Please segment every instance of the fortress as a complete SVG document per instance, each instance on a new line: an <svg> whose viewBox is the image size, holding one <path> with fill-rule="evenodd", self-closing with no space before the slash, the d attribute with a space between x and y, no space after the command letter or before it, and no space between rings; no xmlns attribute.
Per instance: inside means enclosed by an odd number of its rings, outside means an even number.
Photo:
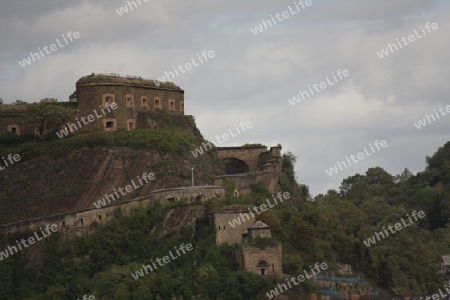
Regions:
<svg viewBox="0 0 450 300"><path fill-rule="evenodd" d="M148 128L155 129L154 123L157 115L164 116L164 123L176 123L181 116L191 119L190 123L195 124L193 116L184 116L184 90L171 82L157 82L139 77L122 77L116 74L93 74L82 77L76 82L76 89L70 97L68 102L58 102L56 104L74 108L77 114L77 120L92 115L95 110L102 110L108 112L104 116L76 129L76 133L99 131L113 132L119 130L130 131L139 128ZM212 178L210 184L216 186L224 186L224 180L232 181L235 186L235 196L250 193L252 184L262 181L270 192L275 193L279 177L282 173L281 166L281 145L269 148L263 145L248 145L241 147L218 147L218 157L224 164L226 174ZM31 124L27 115L27 104L23 105L10 105L0 106L0 133L12 132L19 135L28 134L38 135L39 131L36 124ZM159 128L165 128L168 124L158 124ZM116 109L106 109L109 105Z"/></svg>
<svg viewBox="0 0 450 300"><path fill-rule="evenodd" d="M97 119L80 128L78 133L100 130L107 131L125 130L129 131L138 128L146 128L145 118L138 118L140 114L148 112L159 112L174 115L184 115L184 90L170 82L162 82L158 85L152 80L143 79L139 77L122 77L115 75L93 74L82 77L76 82L76 90L69 98L69 102L57 102L61 105L71 107L76 110L78 118L85 117L93 114L95 110L99 111L115 103L116 108L102 118ZM35 124L31 124L27 119L26 105L2 106L0 112L0 134L7 132L13 132L17 134L39 134Z"/></svg>
<svg viewBox="0 0 450 300"><path fill-rule="evenodd" d="M279 191L278 182L282 173L281 144L268 149L265 145L256 144L239 147L217 147L217 158L223 162L224 175L210 176L209 182L200 182L201 186L184 187L170 186L164 189L154 190L137 198L117 202L97 209L92 207L0 225L0 229L8 235L17 231L28 230L32 231L46 224L56 224L63 235L72 236L89 233L93 223L104 223L114 218L114 211L118 209L127 214L142 206L148 206L157 200L164 204L180 201L199 204L216 197L224 197L227 183L233 182L234 190L232 196L236 197L243 194L251 194L254 183L262 183L273 194ZM164 82L156 85L154 81L135 77L122 77L115 75L92 74L81 78L76 82L76 89L67 102L60 102L56 104L74 108L78 119L92 115L95 110L108 111L102 118L97 119L78 129L77 133L100 131L134 130L138 128L149 128L153 130L161 130L173 126L194 130L200 136L193 117L184 115L184 91L174 83ZM262 248L255 243L261 238L271 238L271 230L266 224L254 220L231 229L228 222L241 215L243 211L224 211L213 215L216 230L217 244L239 245L235 254L236 266L257 274L277 276L282 275L282 251L281 244L277 242ZM31 124L27 115L27 105L0 105L0 133L12 132L18 135L29 134L39 135L36 124Z"/></svg>

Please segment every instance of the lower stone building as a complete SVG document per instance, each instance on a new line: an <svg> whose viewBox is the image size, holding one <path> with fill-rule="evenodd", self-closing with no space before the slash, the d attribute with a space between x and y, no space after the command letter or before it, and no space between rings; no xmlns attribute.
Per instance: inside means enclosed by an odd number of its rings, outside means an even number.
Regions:
<svg viewBox="0 0 450 300"><path fill-rule="evenodd" d="M281 243L277 243L276 245L272 245L261 248L257 246L250 244L243 245L239 246L236 252L236 263L238 268L242 268L247 271L255 273L261 275L266 275L279 276L283 275L282 268L282 247Z"/></svg>
<svg viewBox="0 0 450 300"><path fill-rule="evenodd" d="M445 284L450 284L450 254L446 254L448 255L442 255L440 259L441 274L442 282Z"/></svg>
<svg viewBox="0 0 450 300"><path fill-rule="evenodd" d="M257 221L251 217L250 213L239 210L234 211L226 211L214 213L214 220L216 231L216 243L219 244L225 243L231 245L237 245L236 252L236 266L250 272L266 276L279 276L283 275L282 266L282 245L272 238L270 227L261 221Z"/></svg>

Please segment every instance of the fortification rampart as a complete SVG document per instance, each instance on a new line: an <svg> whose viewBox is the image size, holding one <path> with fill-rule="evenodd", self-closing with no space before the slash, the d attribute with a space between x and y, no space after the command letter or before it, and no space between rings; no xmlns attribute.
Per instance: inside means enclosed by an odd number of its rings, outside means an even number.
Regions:
<svg viewBox="0 0 450 300"><path fill-rule="evenodd" d="M233 158L241 160L245 162L248 166L250 172L260 171L260 154L267 152L267 146L254 146L252 147L218 147L218 158L223 159L229 158Z"/></svg>
<svg viewBox="0 0 450 300"><path fill-rule="evenodd" d="M263 171L261 172L257 172L237 174L227 175L214 177L214 185L219 186L224 186L223 182L227 179L233 181L238 194L249 194L252 192L251 187L254 183L258 182L263 182L266 188L272 193L277 193L278 174L272 171Z"/></svg>
<svg viewBox="0 0 450 300"><path fill-rule="evenodd" d="M218 158L224 160L227 175L214 177L214 185L223 186L224 180L229 180L233 181L235 186L237 195L251 193L251 185L257 182L263 182L268 190L274 194L277 190L278 180L282 172L282 168L281 145L272 147L268 150L266 146L260 145L250 145L239 147L218 147ZM229 168L226 167L228 163ZM229 171L234 171L234 173Z"/></svg>
<svg viewBox="0 0 450 300"><path fill-rule="evenodd" d="M130 213L141 206L148 206L156 201L160 201L164 205L171 202L180 201L192 202L199 201L205 201L212 198L224 196L224 189L216 186L187 187L168 189L155 190L143 197L126 201L110 204L101 208L90 208L62 214L57 214L28 220L21 222L17 222L1 225L0 230L2 230L7 234L17 231L23 231L27 230L34 231L47 224L55 224L59 227L59 231L66 235L80 235L89 231L92 223L104 223L114 218L114 211L119 208L125 215Z"/></svg>
<svg viewBox="0 0 450 300"><path fill-rule="evenodd" d="M184 115L184 92L175 90L163 90L146 87L119 85L107 84L109 85L97 84L95 85L77 85L77 99L79 115L86 116L93 113L94 110L100 111L99 106L105 107L109 103L116 103L118 108L103 118L82 127L81 132L99 130L104 130L105 127L112 126L113 131L122 129L125 130L132 130L137 128L136 120L139 112L156 111L160 111L169 114L173 114ZM107 122L112 122L109 126Z"/></svg>
<svg viewBox="0 0 450 300"><path fill-rule="evenodd" d="M77 133L101 130L105 131L132 130L141 127L137 120L140 112L156 112L171 115L184 115L184 90L170 82L165 82L158 85L152 80L148 80L137 77L122 77L115 75L92 74L80 78L76 83L76 90L69 98L69 102L59 102L58 104L74 108L77 112L78 119L71 124L71 130ZM32 134L37 135L36 124L31 124L25 106L0 106L0 134L6 132L13 132L20 135L25 134Z"/></svg>

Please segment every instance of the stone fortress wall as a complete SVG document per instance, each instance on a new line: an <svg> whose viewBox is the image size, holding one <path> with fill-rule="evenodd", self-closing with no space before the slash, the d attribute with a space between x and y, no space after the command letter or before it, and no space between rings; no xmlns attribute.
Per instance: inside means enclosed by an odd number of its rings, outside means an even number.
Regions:
<svg viewBox="0 0 450 300"><path fill-rule="evenodd" d="M236 249L235 254L236 266L259 275L274 276L278 276L283 275L282 268L282 246L280 242L275 245L268 245L262 249L253 244L254 238L261 237L271 237L270 227L261 222L257 222L251 215L248 210L224 210L213 214L216 237L216 244L219 245L224 243L230 245L239 245ZM254 226L259 223L263 226L260 231ZM234 221L240 219L240 225ZM237 225L233 228L230 223Z"/></svg>
<svg viewBox="0 0 450 300"><path fill-rule="evenodd" d="M239 267L244 267L248 271L259 275L272 276L279 276L283 275L282 264L282 246L280 242L275 246L267 246L265 249L261 249L252 245L241 245L236 252L236 261ZM262 267L265 271L262 275L261 271ZM266 264L261 264L261 262L265 262Z"/></svg>
<svg viewBox="0 0 450 300"><path fill-rule="evenodd" d="M125 214L129 214L141 206L149 206L153 203L158 200L164 205L172 202L185 201L190 203L197 201L203 202L215 197L224 197L224 189L216 186L196 186L189 187L155 190L146 196L131 200L112 203L101 208L90 208L72 212L47 216L28 220L1 225L0 229L7 234L18 231L26 231L24 230L36 231L40 228L46 225L56 224L62 234L71 235L80 235L84 233L89 232L91 224L95 222L100 223L105 223L114 218L114 211L119 208Z"/></svg>
<svg viewBox="0 0 450 300"><path fill-rule="evenodd" d="M58 104L76 109L78 118L75 123L80 122L76 133L100 130L106 131L127 130L133 130L137 128L147 128L143 124L139 124L138 115L142 112L161 112L173 115L184 115L184 90L170 82L163 82L158 85L152 80L148 80L137 77L124 77L114 74L93 74L82 77L76 82L76 90L69 98L69 102L58 102ZM7 105L0 107L0 134L11 131L17 134L37 134L36 124L31 124L28 119L27 105ZM111 103L118 106L112 110ZM92 121L88 119L89 115L93 115Z"/></svg>
<svg viewBox="0 0 450 300"><path fill-rule="evenodd" d="M224 243L232 245L235 244L242 244L242 233L252 226L255 221L252 217L250 220L245 219L246 221L238 225L233 228L229 223L236 219L240 219L241 213L243 214L247 213L251 216L247 210L235 210L231 211L225 211L214 213L214 220L216 235L216 244L218 245Z"/></svg>
<svg viewBox="0 0 450 300"><path fill-rule="evenodd" d="M214 177L214 185L220 186L224 186L224 180L230 180L234 183L236 190L236 195L243 194L251 194L251 185L257 182L263 182L268 190L272 193L277 192L278 180L282 172L282 168L281 145L276 146L269 149L265 146L261 145L255 146L229 147L218 147L218 158L223 160L228 159L233 159L239 161L247 171L237 174L228 174L221 176Z"/></svg>
<svg viewBox="0 0 450 300"><path fill-rule="evenodd" d="M14 132L19 135L23 133L23 128L31 128L26 119L27 114L26 111L26 106L18 105L20 106L4 105L0 107L0 134L8 132ZM22 131L20 130L22 126Z"/></svg>
<svg viewBox="0 0 450 300"><path fill-rule="evenodd" d="M56 224L63 236L76 236L90 232L92 223L104 223L114 218L116 209L120 209L126 215L141 206L147 206L159 200L164 206L171 202L184 201L190 203L198 201L203 202L212 198L225 196L224 180L232 180L235 186L234 196L251 193L253 184L261 181L272 194L278 192L278 181L282 173L281 145L269 148L265 146L257 144L238 147L218 147L218 158L226 162L231 161L230 169L225 168L227 174L213 178L213 186L200 186L155 190L143 197L126 201L116 202L100 208L90 208L72 212L48 216L2 225L0 229L7 234L25 230L36 231L46 225ZM87 117L95 112L102 114L105 110L110 112L77 129L77 133L101 130L105 131L128 130L159 127L164 128L145 113L161 113L175 117L184 115L184 91L173 83L163 83L157 87L153 81L138 78L98 75L93 74L79 79L76 84L76 91L69 97L70 102L61 104L76 107L78 118ZM260 249L247 239L256 220L250 218L233 228L229 223L245 214L250 215L248 211L226 211L214 214L217 244L225 243L241 245L236 253L237 264L249 271L262 275L282 275L282 249L280 244ZM26 107L17 107L5 114L9 117L1 119L3 109L0 109L0 120L9 124L0 123L0 133L11 131L11 124L17 134L22 134L28 125L31 132L33 124L27 124ZM268 235L270 236L270 228L266 224ZM117 109L110 110L106 109L117 106Z"/></svg>
<svg viewBox="0 0 450 300"><path fill-rule="evenodd" d="M137 121L139 112L153 112L160 111L169 114L180 115L184 115L184 91L174 85L174 87L158 87L153 85L151 80L141 80L136 82L131 78L115 77L103 77L96 75L92 75L84 77L77 81L76 90L71 97L71 101L76 102L80 116L87 116L95 110L100 113L101 109L104 108L112 103L116 103L117 109L112 111L104 117L83 127L79 132L84 132L100 130L110 131L123 130L133 130L137 128L144 128ZM107 122L113 122L112 127L108 126Z"/></svg>
<svg viewBox="0 0 450 300"><path fill-rule="evenodd" d="M278 176L274 172L266 171L262 171L260 172L256 172L236 174L228 175L218 176L214 178L214 185L219 186L224 186L224 180L230 180L234 182L235 187L236 191L236 195L246 194L250 194L252 190L251 185L257 182L263 182L268 190L272 193L275 193L278 182Z"/></svg>

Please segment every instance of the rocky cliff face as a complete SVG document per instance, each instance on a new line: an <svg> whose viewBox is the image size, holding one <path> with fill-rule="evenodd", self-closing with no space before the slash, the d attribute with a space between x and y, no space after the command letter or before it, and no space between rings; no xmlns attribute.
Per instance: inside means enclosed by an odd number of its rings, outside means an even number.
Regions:
<svg viewBox="0 0 450 300"><path fill-rule="evenodd" d="M144 150L131 147L86 146L73 149L61 148L62 155L56 155L47 154L39 149L39 153L5 169L0 172L0 224L18 221L22 218L28 219L58 213L62 213L92 207L93 203L101 199L107 194L113 194L117 191L120 200L128 200L142 196L153 190L158 189L191 186L191 168L194 167L194 175L195 185L213 185L213 176L224 174L223 165L217 157L217 152L213 151L195 157L189 152L196 147L187 146L184 151L164 152ZM160 124L152 130L166 130L172 128L180 128L192 135L197 144L201 142L201 136L192 117L186 116L180 117L178 122L168 122L167 118L176 118L172 116L158 116L148 115L154 120L153 124ZM142 178L144 173L154 173L154 179L145 184ZM133 185L130 191L125 190L127 185ZM139 178L144 185L140 187ZM122 194L118 191L122 187Z"/></svg>
<svg viewBox="0 0 450 300"><path fill-rule="evenodd" d="M195 185L212 185L212 176L223 174L223 168L219 160L212 155L205 154L195 158L191 155L167 154L163 155L156 152L148 152L127 148L110 148L101 147L74 150L62 158L55 160L51 157L40 156L4 170L0 174L0 186L9 186L10 190L3 190L0 194L0 223L4 223L18 221L21 217L29 218L71 211L89 207L95 202L103 197L105 193L112 194L117 191L121 201L138 197L157 189L187 186L191 186L191 167L194 167L194 173ZM144 185L126 193L125 187L133 182L139 187L138 175L140 179L144 173L154 173L155 179ZM123 189L124 196L118 192L119 188Z"/></svg>
<svg viewBox="0 0 450 300"><path fill-rule="evenodd" d="M179 233L183 227L191 228L194 235L195 234L196 224L197 219L204 217L205 211L204 206L200 205L191 206L169 210L164 219L161 226L162 230L159 236L164 236L170 233L174 232Z"/></svg>

